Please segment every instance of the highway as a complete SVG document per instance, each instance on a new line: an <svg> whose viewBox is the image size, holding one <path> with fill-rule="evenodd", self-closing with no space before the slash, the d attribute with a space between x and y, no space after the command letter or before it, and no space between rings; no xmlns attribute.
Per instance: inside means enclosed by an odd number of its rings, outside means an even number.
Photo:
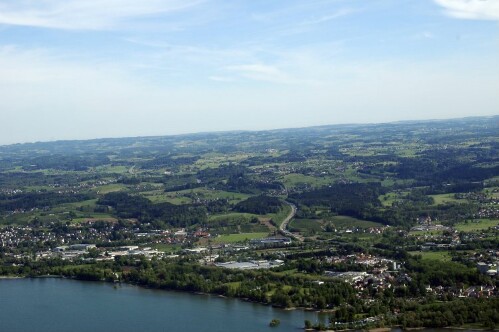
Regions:
<svg viewBox="0 0 499 332"><path fill-rule="evenodd" d="M285 201L285 203L291 207L291 211L281 224L278 229L286 236L292 237L293 238L301 242L303 242L304 238L300 235L294 234L288 231L287 229L288 225L291 220L296 214L297 209L295 205L289 202Z"/></svg>

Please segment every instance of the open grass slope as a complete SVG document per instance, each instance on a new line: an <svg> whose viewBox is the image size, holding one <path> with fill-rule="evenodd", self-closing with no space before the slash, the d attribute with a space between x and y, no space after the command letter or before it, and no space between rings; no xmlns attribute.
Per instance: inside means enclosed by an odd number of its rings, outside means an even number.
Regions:
<svg viewBox="0 0 499 332"><path fill-rule="evenodd" d="M197 199L202 200L209 200L224 199L228 200L229 204L235 204L252 196L248 194L231 192L206 188L196 188L194 189L190 189L177 191L165 192L159 191L147 192L146 195L150 200L156 203L167 202L174 204L188 204Z"/></svg>
<svg viewBox="0 0 499 332"><path fill-rule="evenodd" d="M412 251L408 254L415 256L415 255L419 255L425 260L433 260L442 261L444 262L451 261L452 258L449 252L450 251Z"/></svg>
<svg viewBox="0 0 499 332"><path fill-rule="evenodd" d="M291 212L291 208L289 205L285 204L281 210L279 212L265 215L264 217L271 219L278 228L288 216Z"/></svg>
<svg viewBox="0 0 499 332"><path fill-rule="evenodd" d="M283 183L287 188L291 188L299 186L303 186L306 185L312 187L316 187L318 188L331 183L333 179L330 177L318 177L300 174L294 173L284 175L281 179Z"/></svg>
<svg viewBox="0 0 499 332"><path fill-rule="evenodd" d="M499 219L476 219L476 220L459 223L454 226L456 230L464 232L469 232L485 230L499 225Z"/></svg>
<svg viewBox="0 0 499 332"><path fill-rule="evenodd" d="M319 232L323 230L323 221L319 219L294 219L290 222L290 226L289 226L291 230L297 230L300 232Z"/></svg>
<svg viewBox="0 0 499 332"><path fill-rule="evenodd" d="M378 227L382 227L383 225L379 223L371 221L358 219L353 217L340 215L339 216L335 216L327 219L327 221L331 221L334 225L335 227L340 228L365 228Z"/></svg>
<svg viewBox="0 0 499 332"><path fill-rule="evenodd" d="M467 201L463 199L456 199L454 193L449 193L445 194L430 195L431 198L432 197L434 201L434 205L439 205L449 203L464 203Z"/></svg>

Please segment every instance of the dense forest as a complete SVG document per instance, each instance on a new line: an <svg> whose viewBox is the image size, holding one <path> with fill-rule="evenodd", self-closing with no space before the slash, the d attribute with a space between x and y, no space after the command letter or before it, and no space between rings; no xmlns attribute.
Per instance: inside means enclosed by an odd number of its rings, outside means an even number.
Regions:
<svg viewBox="0 0 499 332"><path fill-rule="evenodd" d="M185 205L179 206L169 203L164 203L154 204L146 198L140 196L136 196L120 192L115 193L108 193L98 200L97 204L111 207L115 210L118 217L123 218L136 218L142 222L154 222L158 226L165 226L164 223L179 227L184 227L200 223L206 220L206 208L201 206Z"/></svg>

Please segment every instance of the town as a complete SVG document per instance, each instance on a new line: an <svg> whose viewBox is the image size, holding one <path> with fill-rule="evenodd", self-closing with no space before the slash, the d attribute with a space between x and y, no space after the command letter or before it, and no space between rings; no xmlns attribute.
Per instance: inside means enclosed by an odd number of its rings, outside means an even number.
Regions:
<svg viewBox="0 0 499 332"><path fill-rule="evenodd" d="M59 155L57 142L40 149L36 143L20 147L0 147L0 275L7 277L57 277L131 284L153 288L213 294L284 308L298 308L320 312L329 316L329 322L305 322L307 328L358 329L389 326L414 327L472 326L490 328L497 325L499 248L499 170L496 131L487 117L464 121L381 125L375 126L332 127L276 131L255 135L243 132L208 136L160 137L133 142L116 140L102 145L98 154L87 141L67 142L77 154ZM470 131L479 142L467 140ZM450 130L430 129L441 126Z"/></svg>

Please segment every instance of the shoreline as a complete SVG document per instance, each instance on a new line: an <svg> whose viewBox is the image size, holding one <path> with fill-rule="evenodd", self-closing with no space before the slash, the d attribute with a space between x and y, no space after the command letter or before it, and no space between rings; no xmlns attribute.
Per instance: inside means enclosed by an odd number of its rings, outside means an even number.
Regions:
<svg viewBox="0 0 499 332"><path fill-rule="evenodd" d="M138 287L146 289L179 293L186 293L194 295L212 296L227 300L230 299L253 303L274 308L279 310L288 311L300 310L306 312L314 312L318 314L325 314L330 313L333 309L323 310L318 310L313 308L299 307L293 307L285 308L266 303L249 300L248 298L229 297L221 294L193 291L189 291L174 289L168 289L151 287L144 285L120 281L92 280L85 280L76 278L57 275L43 275L39 276L0 276L0 280L42 279L46 278L63 279L72 280L82 282L98 282L116 286L116 284L121 285L121 284ZM383 327L363 329L361 331L376 332L389 332L394 329L398 329L401 331L411 331L431 329L441 329L467 331L475 331L479 332L488 330L484 328L478 328L456 327L451 326L438 328L428 327L419 327L403 329L400 325L395 325L390 327ZM326 332L351 331L359 331L354 329L344 329L340 330L325 330ZM299 330L310 331L318 331L314 329L307 329L304 327Z"/></svg>

